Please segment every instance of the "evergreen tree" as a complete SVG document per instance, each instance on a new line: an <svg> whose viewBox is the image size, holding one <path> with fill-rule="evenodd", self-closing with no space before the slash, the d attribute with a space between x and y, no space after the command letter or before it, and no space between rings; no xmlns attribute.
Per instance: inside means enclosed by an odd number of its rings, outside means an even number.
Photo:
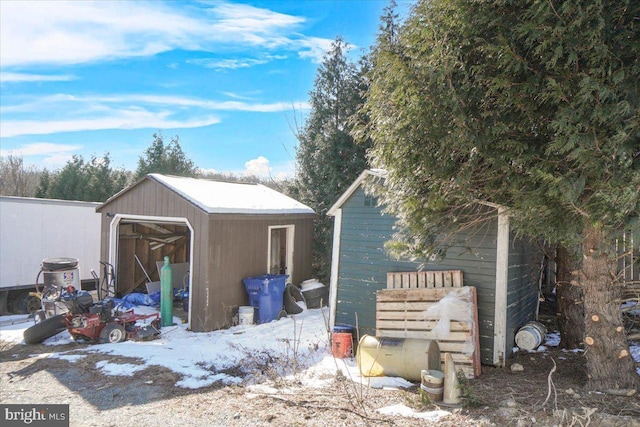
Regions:
<svg viewBox="0 0 640 427"><path fill-rule="evenodd" d="M61 170L57 172L54 179L49 188L47 195L48 198L67 200L78 200L91 201L86 199L87 192L86 187L87 182L84 171L85 165L82 156L74 155Z"/></svg>
<svg viewBox="0 0 640 427"><path fill-rule="evenodd" d="M36 188L35 195L36 198L47 198L47 195L51 186L52 176L50 172L46 169L44 169L41 174L39 178L39 182Z"/></svg>
<svg viewBox="0 0 640 427"><path fill-rule="evenodd" d="M512 222L521 235L545 239L566 248L581 248L568 254L580 267L572 282L580 286L584 300L586 358L590 389L637 388L638 382L616 300L617 290L613 237L625 228L638 229L640 222L640 32L640 3L633 1L583 1L531 2L423 0L417 3L398 35L397 43L379 44L365 111L370 120L369 134L374 141L371 163L387 169L388 175L382 200L399 219L403 231L392 246L398 253L429 256L439 236L485 220L476 208L478 199L506 206Z"/></svg>
<svg viewBox="0 0 640 427"><path fill-rule="evenodd" d="M197 174L197 168L192 160L187 158L180 145L180 140L178 135L174 136L168 144L165 144L162 133L154 133L152 143L145 151L143 156L139 157L138 164L134 178L136 181L150 173L154 173L190 177L195 177Z"/></svg>
<svg viewBox="0 0 640 427"><path fill-rule="evenodd" d="M84 175L86 180L85 187L85 200L100 201L104 201L126 187L130 177L131 172L126 171L122 168L114 169L111 164L110 156L107 152L102 158L91 157L90 161L84 165Z"/></svg>
<svg viewBox="0 0 640 427"><path fill-rule="evenodd" d="M109 153L105 153L101 159L92 156L90 161L85 163L83 156L73 156L60 171L51 173L45 169L42 173L35 197L44 198L98 202L103 202L126 186L129 174L122 169L112 169Z"/></svg>
<svg viewBox="0 0 640 427"><path fill-rule="evenodd" d="M314 227L314 272L320 280L328 280L331 249L331 219L326 216L327 211L340 195L367 166L365 153L368 147L367 143L356 144L351 134L354 117L362 104L366 86L366 59L357 65L347 58L348 45L341 38L337 38L318 69L310 99L311 111L297 137L299 144L296 154L297 165L294 195L297 199L313 208L319 215Z"/></svg>

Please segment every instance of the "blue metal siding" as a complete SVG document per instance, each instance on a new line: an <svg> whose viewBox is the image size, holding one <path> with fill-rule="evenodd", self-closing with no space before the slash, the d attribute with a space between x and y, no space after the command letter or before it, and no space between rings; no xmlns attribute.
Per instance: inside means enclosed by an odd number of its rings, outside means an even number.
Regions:
<svg viewBox="0 0 640 427"><path fill-rule="evenodd" d="M364 191L360 187L342 206L342 217L336 313L336 323L356 324L356 313L361 334L375 334L376 290L386 289L386 273L390 271L410 271L418 269L423 263L391 259L384 249L384 243L390 239L393 233L395 218L382 214L380 207L364 207ZM493 352L495 300L496 248L497 220L487 226L469 233L457 235L455 245L449 248L445 258L438 262L426 262L423 267L428 270L438 270L453 269L462 270L464 275L464 285L477 287L481 356L483 363L493 364Z"/></svg>

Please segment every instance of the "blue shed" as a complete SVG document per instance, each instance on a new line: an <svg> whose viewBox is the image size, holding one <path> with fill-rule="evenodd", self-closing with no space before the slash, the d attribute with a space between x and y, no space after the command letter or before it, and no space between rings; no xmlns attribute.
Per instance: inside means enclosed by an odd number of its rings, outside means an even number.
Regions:
<svg viewBox="0 0 640 427"><path fill-rule="evenodd" d="M485 208L496 211L495 219L480 230L471 229L454 236L454 244L449 247L444 258L437 261L411 260L398 260L387 255L384 245L393 235L396 218L382 213L383 209L372 196L365 191L365 181L373 179L384 179L384 172L366 169L327 212L334 217L334 231L330 286L331 324L355 324L356 318L362 334L376 334L376 292L387 287L387 272L426 270L462 270L464 277L464 285L476 287L478 303L479 340L482 364L503 366L512 351L516 331L527 322L536 318L538 306L540 267L543 255L532 245L516 237L509 223L509 217L505 208L487 203L481 203Z"/></svg>

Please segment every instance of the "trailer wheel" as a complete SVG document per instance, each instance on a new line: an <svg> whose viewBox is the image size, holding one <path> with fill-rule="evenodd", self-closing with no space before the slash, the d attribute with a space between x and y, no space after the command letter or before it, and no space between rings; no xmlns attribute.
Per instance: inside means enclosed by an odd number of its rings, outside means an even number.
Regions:
<svg viewBox="0 0 640 427"><path fill-rule="evenodd" d="M66 325L63 314L51 317L33 325L25 330L23 336L26 344L36 344L41 342L48 338L53 336L66 329Z"/></svg>
<svg viewBox="0 0 640 427"><path fill-rule="evenodd" d="M100 343L117 343L125 341L126 337L126 332L124 326L118 323L108 323L103 329L100 334Z"/></svg>
<svg viewBox="0 0 640 427"><path fill-rule="evenodd" d="M12 306L12 312L19 314L29 314L41 309L41 299L34 295L30 295L30 291L25 291L20 293L14 298Z"/></svg>

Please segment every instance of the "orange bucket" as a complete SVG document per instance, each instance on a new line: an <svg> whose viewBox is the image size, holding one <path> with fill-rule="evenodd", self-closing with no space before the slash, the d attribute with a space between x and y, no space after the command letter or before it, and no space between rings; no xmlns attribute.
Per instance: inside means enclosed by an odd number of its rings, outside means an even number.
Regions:
<svg viewBox="0 0 640 427"><path fill-rule="evenodd" d="M332 332L332 352L334 357L342 359L342 358L351 357L352 353L352 333L336 332Z"/></svg>

